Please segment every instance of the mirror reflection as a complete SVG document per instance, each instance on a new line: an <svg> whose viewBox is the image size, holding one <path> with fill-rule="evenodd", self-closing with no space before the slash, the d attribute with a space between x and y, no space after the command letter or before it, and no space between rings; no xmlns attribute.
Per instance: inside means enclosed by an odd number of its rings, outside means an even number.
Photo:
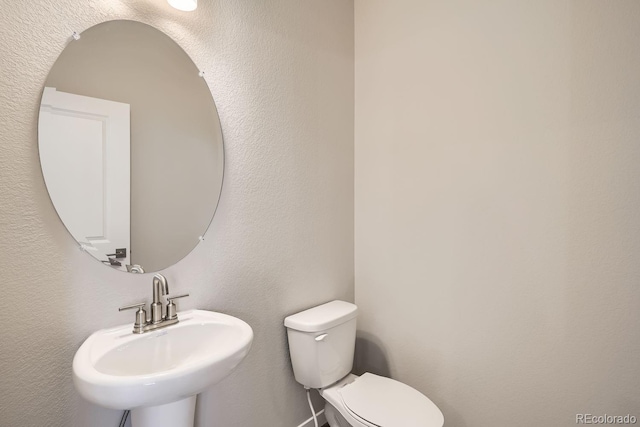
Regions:
<svg viewBox="0 0 640 427"><path fill-rule="evenodd" d="M134 21L111 21L94 26L82 33L80 39L71 41L53 66L45 83L40 110L38 134L41 166L47 188L58 215L77 242L96 259L109 267L123 271L154 272L174 264L188 254L200 241L213 217L221 190L223 170L223 141L217 111L207 84L190 58L173 40L153 27Z"/></svg>

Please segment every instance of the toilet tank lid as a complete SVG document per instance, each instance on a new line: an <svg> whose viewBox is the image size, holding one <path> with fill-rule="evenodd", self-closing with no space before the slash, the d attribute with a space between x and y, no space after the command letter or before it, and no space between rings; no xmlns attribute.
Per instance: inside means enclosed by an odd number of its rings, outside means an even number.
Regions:
<svg viewBox="0 0 640 427"><path fill-rule="evenodd" d="M335 300L289 316L285 318L284 323L285 327L295 330L305 332L317 332L325 330L341 324L356 317L357 315L357 306L351 303L339 300Z"/></svg>

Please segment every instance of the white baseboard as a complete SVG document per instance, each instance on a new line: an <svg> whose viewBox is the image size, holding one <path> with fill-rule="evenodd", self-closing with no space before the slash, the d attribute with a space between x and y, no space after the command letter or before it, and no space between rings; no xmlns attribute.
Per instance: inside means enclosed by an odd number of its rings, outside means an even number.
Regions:
<svg viewBox="0 0 640 427"><path fill-rule="evenodd" d="M316 413L316 415L318 422L318 427L322 426L326 423L326 419L324 413L324 409L323 409ZM309 419L305 421L297 427L314 427L313 417L310 417Z"/></svg>

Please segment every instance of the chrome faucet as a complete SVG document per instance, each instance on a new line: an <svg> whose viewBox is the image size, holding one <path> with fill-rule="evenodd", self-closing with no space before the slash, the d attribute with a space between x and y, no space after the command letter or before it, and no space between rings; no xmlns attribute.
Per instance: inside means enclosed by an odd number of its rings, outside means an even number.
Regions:
<svg viewBox="0 0 640 427"><path fill-rule="evenodd" d="M134 326L133 333L140 334L157 329L172 325L178 323L176 306L173 300L189 296L189 294L185 294L171 297L167 297L166 315L163 316L163 304L161 300L161 295L166 296L169 292L168 283L166 279L163 275L158 273L153 278L153 301L150 306L151 314L151 318L147 319L145 308L146 303L139 303L119 308L120 311L137 308Z"/></svg>

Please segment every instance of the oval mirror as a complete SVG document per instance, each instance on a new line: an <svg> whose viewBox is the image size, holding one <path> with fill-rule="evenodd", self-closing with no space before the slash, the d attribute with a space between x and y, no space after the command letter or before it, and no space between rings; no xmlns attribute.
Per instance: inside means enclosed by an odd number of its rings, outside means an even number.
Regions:
<svg viewBox="0 0 640 427"><path fill-rule="evenodd" d="M41 166L48 192L58 214L67 229L85 251L110 268L134 272L154 272L172 265L183 258L199 243L214 215L222 185L224 155L221 128L216 108L209 89L193 61L171 38L153 27L135 21L111 21L94 26L69 43L51 69L45 84L39 113L38 140Z"/></svg>

